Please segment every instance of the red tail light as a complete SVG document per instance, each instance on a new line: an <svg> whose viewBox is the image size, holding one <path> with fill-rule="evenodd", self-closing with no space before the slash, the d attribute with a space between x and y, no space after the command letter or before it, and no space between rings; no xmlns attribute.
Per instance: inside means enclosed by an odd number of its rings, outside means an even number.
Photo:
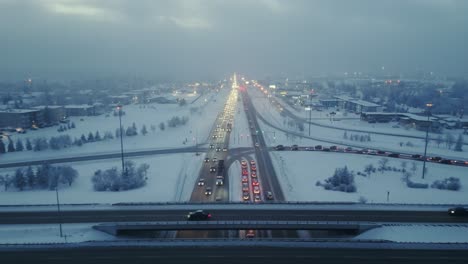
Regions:
<svg viewBox="0 0 468 264"><path fill-rule="evenodd" d="M211 214L208 214L208 218L211 218Z"/></svg>

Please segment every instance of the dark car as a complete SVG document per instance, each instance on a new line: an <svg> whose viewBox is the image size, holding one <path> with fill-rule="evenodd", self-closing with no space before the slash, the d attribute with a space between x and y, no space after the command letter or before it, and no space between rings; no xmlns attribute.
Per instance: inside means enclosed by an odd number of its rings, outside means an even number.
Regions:
<svg viewBox="0 0 468 264"><path fill-rule="evenodd" d="M187 220L190 221L205 221L210 220L211 216L211 214L202 210L196 210L198 211L189 212L189 213L187 216Z"/></svg>
<svg viewBox="0 0 468 264"><path fill-rule="evenodd" d="M336 146L331 146L330 149L331 151L335 151L339 148Z"/></svg>
<svg viewBox="0 0 468 264"><path fill-rule="evenodd" d="M292 145L291 148L292 151L297 151L298 149L298 145Z"/></svg>
<svg viewBox="0 0 468 264"><path fill-rule="evenodd" d="M443 159L442 158L437 156L435 157L430 157L428 160L430 161L439 162Z"/></svg>
<svg viewBox="0 0 468 264"><path fill-rule="evenodd" d="M274 148L277 150L284 150L285 149L283 145L278 145Z"/></svg>
<svg viewBox="0 0 468 264"><path fill-rule="evenodd" d="M452 164L453 163L452 160L447 159L443 159L439 161L440 163L445 164Z"/></svg>
<svg viewBox="0 0 468 264"><path fill-rule="evenodd" d="M399 154L397 153L392 153L388 154L388 157L392 157L397 158L399 157Z"/></svg>
<svg viewBox="0 0 468 264"><path fill-rule="evenodd" d="M448 210L448 214L451 216L467 216L468 214L468 209L463 207L454 207L456 208L451 208Z"/></svg>
<svg viewBox="0 0 468 264"><path fill-rule="evenodd" d="M316 145L315 148L315 150L322 150L323 146L322 148L322 145Z"/></svg>
<svg viewBox="0 0 468 264"><path fill-rule="evenodd" d="M423 157L419 154L415 154L410 156L414 159L420 159Z"/></svg>

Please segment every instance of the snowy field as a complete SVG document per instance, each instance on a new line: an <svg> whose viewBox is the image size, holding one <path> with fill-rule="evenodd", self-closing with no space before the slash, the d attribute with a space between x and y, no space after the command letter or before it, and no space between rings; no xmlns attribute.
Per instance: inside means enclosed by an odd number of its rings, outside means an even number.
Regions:
<svg viewBox="0 0 468 264"><path fill-rule="evenodd" d="M286 197L287 201L358 202L360 197L364 197L368 203L387 203L387 192L390 192L388 203L427 204L468 204L468 187L467 168L461 167L430 163L426 164L428 171L424 180L421 180L422 162L417 162L417 170L411 178L411 181L431 184L434 180L441 180L448 177L459 177L462 188L458 191L439 190L431 188L425 189L416 189L408 188L402 180L402 172L376 172L367 177L356 175L358 171L363 172L366 165L371 164L378 168L378 162L381 157L339 153L297 152L270 152L274 166ZM348 193L326 190L320 186L316 186L316 181L323 181L332 176L337 167L345 167L355 172L356 193ZM402 160L389 158L388 166L400 168ZM408 161L407 168L411 168L412 162Z"/></svg>
<svg viewBox="0 0 468 264"><path fill-rule="evenodd" d="M311 137L317 140L330 140L338 142L334 144L344 145L348 144L360 146L363 148L380 149L388 151L423 154L424 150L425 142L423 139L418 139L396 136L389 136L374 134L370 134L371 140L367 142L345 139L343 130L335 129L311 125ZM304 131L301 132L296 126L290 126L291 118L281 116L275 107L271 106L268 100L259 92L252 88L249 89L255 108L261 116L274 125L283 129L300 133L308 137L308 125L304 123ZM438 147L432 140L428 145L427 154L434 156L442 156L454 159L468 159L468 149L462 152L458 152L447 149L443 143ZM261 124L261 129L270 133L283 134L285 133L265 124ZM351 134L359 135L368 135L367 133L351 132L347 131L348 138ZM273 147L273 145L282 144L271 142ZM392 131L387 128L387 132ZM402 146L399 145L402 141Z"/></svg>
<svg viewBox="0 0 468 264"><path fill-rule="evenodd" d="M189 104L195 97L188 101L187 105L182 107L176 104L160 104L130 105L124 106L125 115L122 116L122 125L125 130L135 122L139 135L130 137L126 136L123 141L125 150L138 150L160 148L175 148L184 147L206 142L206 140L218 113L222 110L229 89L223 89L218 93L208 93L197 100L194 104ZM49 137L69 134L73 139L78 138L83 134L87 137L89 132L96 133L98 130L102 138L107 130L115 136L115 132L119 125L119 118L111 113L109 116L103 115L98 116L72 117L71 121L76 124L76 128L59 133L56 126L35 131L30 129L26 134L13 133L10 138L15 142L19 138L23 140L41 137ZM74 146L59 150L47 150L39 152L28 151L8 153L0 156L0 163L4 163L17 161L34 160L91 154L104 153L120 151L120 143L118 137L110 140L85 144L80 147ZM186 124L173 128L168 127L167 121L175 116L190 118ZM143 125L147 126L148 134L144 136L140 131ZM167 123L164 131L158 127L161 122ZM190 112L192 107L198 108L196 112ZM151 125L156 127L155 131L151 131Z"/></svg>
<svg viewBox="0 0 468 264"><path fill-rule="evenodd" d="M368 239L387 240L396 242L425 243L468 243L468 225L462 224L454 224L450 226L425 224L385 224L383 227L370 230L356 237L355 239Z"/></svg>
<svg viewBox="0 0 468 264"><path fill-rule="evenodd" d="M116 159L101 161L68 163L79 172L79 176L71 187L63 186L59 187L60 202L64 204L105 203L132 202L179 202L188 201L202 163L203 155L197 156L192 153L185 153L183 154L171 154L158 156L134 158L128 159L134 161L137 168L140 163L147 163L151 166L148 171L148 180L146 186L133 190L117 192L97 192L93 190L91 179L95 171L99 169L108 169L112 167L121 168L121 159ZM17 191L11 187L11 190L5 192L3 188L0 189L0 205L45 204L56 204L55 191L41 190ZM14 174L14 168L4 170L3 174L9 173L10 175Z"/></svg>
<svg viewBox="0 0 468 264"><path fill-rule="evenodd" d="M64 237L60 237L59 224L25 225L0 225L0 244L18 244L41 243L76 243L88 241L116 241L118 238L100 231L92 229L93 223L88 223L84 224L63 224L62 229Z"/></svg>
<svg viewBox="0 0 468 264"><path fill-rule="evenodd" d="M229 178L229 201L239 202L242 201L242 195L241 176L240 178L241 172L241 165L239 161L234 161L229 168L228 172Z"/></svg>

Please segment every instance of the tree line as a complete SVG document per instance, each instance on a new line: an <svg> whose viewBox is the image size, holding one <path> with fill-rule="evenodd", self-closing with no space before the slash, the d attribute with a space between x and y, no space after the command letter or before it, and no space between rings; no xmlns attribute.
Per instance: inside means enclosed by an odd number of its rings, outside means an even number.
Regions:
<svg viewBox="0 0 468 264"><path fill-rule="evenodd" d="M18 191L29 190L36 190L40 189L45 190L54 190L61 184L71 186L78 176L78 172L70 166L66 165L60 166L54 166L47 164L42 164L44 165L33 167L30 166L26 168L22 167L15 170L14 174L10 175L8 174L0 175L0 184L3 185L5 192L11 185Z"/></svg>

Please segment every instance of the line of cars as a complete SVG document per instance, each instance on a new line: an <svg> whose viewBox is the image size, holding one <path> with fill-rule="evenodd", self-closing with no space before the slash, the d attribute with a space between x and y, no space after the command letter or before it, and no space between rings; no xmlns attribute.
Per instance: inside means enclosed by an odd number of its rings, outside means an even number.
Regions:
<svg viewBox="0 0 468 264"><path fill-rule="evenodd" d="M262 202L260 183L258 179L257 173L257 169L255 160L251 160L248 162L245 160L241 160L241 175L242 193L242 197L243 201L250 201L250 192L252 192L253 200L255 202ZM273 195L269 190L265 196L267 200L273 200ZM249 177L249 163L250 165L250 180Z"/></svg>
<svg viewBox="0 0 468 264"><path fill-rule="evenodd" d="M297 145L287 146L281 145L277 145L274 149L279 151L286 150L296 151L300 150L311 151L337 152L351 153L358 154L373 155L389 157L400 158L423 161L424 159L423 155L417 154L410 154L391 152L379 150L367 149L354 149L351 147L340 147L335 145L328 147L320 145L309 147L300 147ZM452 165L464 166L468 166L468 161L461 160L447 159L437 156L432 157L426 157L426 161L437 163Z"/></svg>

